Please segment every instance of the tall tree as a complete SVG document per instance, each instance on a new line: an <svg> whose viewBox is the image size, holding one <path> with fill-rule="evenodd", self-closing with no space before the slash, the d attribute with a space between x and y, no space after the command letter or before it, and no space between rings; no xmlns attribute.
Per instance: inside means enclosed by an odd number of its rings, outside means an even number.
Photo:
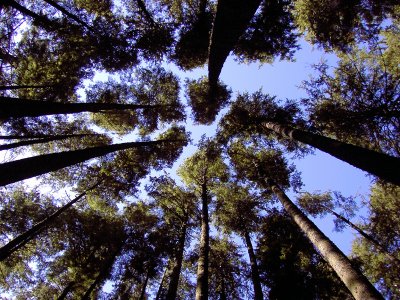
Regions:
<svg viewBox="0 0 400 300"><path fill-rule="evenodd" d="M209 204L211 200L213 187L218 182L226 180L227 176L227 168L222 159L217 145L211 141L204 139L199 146L199 150L194 155L187 159L179 169L178 174L187 185L194 190L201 203L201 233L199 247L198 251L199 255L197 270L196 300L201 300L208 299L209 257Z"/></svg>
<svg viewBox="0 0 400 300"><path fill-rule="evenodd" d="M282 182L283 188L290 186L288 176L291 172L287 169L285 159L278 153L272 150L255 152L255 154L253 149L247 149L242 145L238 143L235 148L231 150L231 154L234 159L235 166L238 173L248 177L273 193L281 203L285 210L317 249L333 269L356 299L382 299L382 296L360 271L352 265L350 261L333 242L329 240L315 224L289 199L280 186L279 182ZM247 167L252 165L252 168Z"/></svg>

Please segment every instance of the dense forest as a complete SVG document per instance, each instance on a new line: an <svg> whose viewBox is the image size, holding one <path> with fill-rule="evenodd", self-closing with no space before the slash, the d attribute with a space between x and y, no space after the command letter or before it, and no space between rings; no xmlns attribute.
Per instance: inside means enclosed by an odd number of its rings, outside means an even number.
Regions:
<svg viewBox="0 0 400 300"><path fill-rule="evenodd" d="M0 229L0 299L257 299L400 299L400 5L395 0L95 0L1 0L0 5ZM304 76L302 87L307 96L289 100L261 91L236 93L219 78L229 55L239 64L272 64L278 61L294 61L303 42L336 56L335 66L323 61L313 67L313 77ZM370 174L371 190L361 213L355 197L342 195L340 191L305 191L293 158L305 158L317 149ZM311 221L315 217L330 215L339 229L357 232L350 255L345 254ZM190 132L203 125L217 125L212 135L193 141ZM182 74L199 68L205 69L208 75L191 80L170 70L179 69ZM245 81L247 74L235 74ZM330 172L322 167L315 172ZM177 166L177 159L187 157Z"/></svg>

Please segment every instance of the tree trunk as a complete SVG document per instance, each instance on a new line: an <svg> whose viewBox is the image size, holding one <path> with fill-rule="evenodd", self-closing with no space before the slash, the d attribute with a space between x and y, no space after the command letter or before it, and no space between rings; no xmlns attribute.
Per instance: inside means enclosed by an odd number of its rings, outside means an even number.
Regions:
<svg viewBox="0 0 400 300"><path fill-rule="evenodd" d="M202 183L202 192L201 197L202 203L201 226L201 235L199 249L199 255L197 273L197 278L196 293L195 300L208 300L208 271L209 249L209 227L208 204L208 198L207 183Z"/></svg>
<svg viewBox="0 0 400 300"><path fill-rule="evenodd" d="M383 299L383 297L360 271L354 267L349 260L332 241L322 233L319 229L286 195L272 180L266 178L266 183L276 195L289 215L290 215L305 235L306 235L322 256L330 265L346 286L356 300Z"/></svg>
<svg viewBox="0 0 400 300"><path fill-rule="evenodd" d="M216 86L220 74L224 63L230 52L236 44L240 36L244 33L262 0L218 0L217 5L217 9L211 36L211 39L209 48L208 71L209 82L211 88Z"/></svg>
<svg viewBox="0 0 400 300"><path fill-rule="evenodd" d="M9 257L10 255L19 249L34 238L41 232L46 228L60 215L78 201L82 198L90 191L97 187L102 181L98 182L87 190L79 195L52 214L43 220L37 223L32 227L12 240L2 247L0 249L0 261L2 261Z"/></svg>
<svg viewBox="0 0 400 300"><path fill-rule="evenodd" d="M165 289L165 287L164 287L167 276L168 272L169 274L169 270L170 262L172 261L169 261L166 266L161 280L159 286L156 296L154 300L157 300L164 299ZM164 298L161 298L162 297Z"/></svg>
<svg viewBox="0 0 400 300"><path fill-rule="evenodd" d="M82 297L81 300L90 300L90 295L101 282L106 279L107 276L110 272L114 263L124 244L122 241L117 247L113 254L106 260L93 283L91 284Z"/></svg>
<svg viewBox="0 0 400 300"><path fill-rule="evenodd" d="M76 137L91 136L95 136L99 134L67 134L53 135L39 134L35 134L33 135L5 135L7 136L0 135L0 140L4 140L21 139L36 139L55 138L65 138Z"/></svg>
<svg viewBox="0 0 400 300"><path fill-rule="evenodd" d="M146 19L150 22L150 24L154 26L156 23L151 15L147 9L145 3L144 4L143 0L136 0L137 3L140 9L144 15Z"/></svg>
<svg viewBox="0 0 400 300"><path fill-rule="evenodd" d="M159 141L141 142L133 142L94 147L78 150L55 153L36 156L22 159L2 164L0 164L0 186L2 186L54 171L94 158L108 154L117 151L140 147L153 147L168 142L172 142L177 140L157 140Z"/></svg>
<svg viewBox="0 0 400 300"><path fill-rule="evenodd" d="M166 300L172 300L176 299L177 291L182 265L186 236L187 226L187 221L182 227L180 232L178 248L176 252L175 258L173 264L170 280L168 289L166 297Z"/></svg>
<svg viewBox="0 0 400 300"><path fill-rule="evenodd" d="M50 88L54 86L48 85L16 85L14 86L0 86L0 90L14 90L21 89L38 88Z"/></svg>
<svg viewBox="0 0 400 300"><path fill-rule="evenodd" d="M335 212L335 211L324 205L320 204L321 206L327 210L337 218L341 220L347 224L356 231L367 240L373 244L381 251L391 259L395 261L400 267L400 259L399 259L394 256L379 242L372 236L367 233L359 227L346 218L339 214Z"/></svg>
<svg viewBox="0 0 400 300"><path fill-rule="evenodd" d="M51 29L54 25L52 21L51 21L46 17L37 14L23 6L13 0L3 0L3 5L14 8L20 12L24 15L30 17L34 20L34 22L42 26L47 29Z"/></svg>
<svg viewBox="0 0 400 300"><path fill-rule="evenodd" d="M149 278L149 269L146 273L146 276L144 281L143 284L141 291L141 294L139 300L144 300L145 298L147 286Z"/></svg>
<svg viewBox="0 0 400 300"><path fill-rule="evenodd" d="M58 300L64 300L68 294L72 289L75 284L75 282L73 281L69 282L68 284L64 289L62 293L57 299Z"/></svg>
<svg viewBox="0 0 400 300"><path fill-rule="evenodd" d="M52 0L43 0L47 3L60 11L65 15L75 21L79 24L91 31L94 32L93 28L86 23L81 20L75 15L71 13L63 7L56 2Z"/></svg>
<svg viewBox="0 0 400 300"><path fill-rule="evenodd" d="M109 110L126 110L147 109L151 109L163 107L167 105L150 105L128 104L106 103L66 103L37 100L30 100L10 97L0 96L0 119L5 119L13 117L35 117L47 115L62 114L69 114L85 112L100 113Z"/></svg>
<svg viewBox="0 0 400 300"><path fill-rule="evenodd" d="M29 140L13 143L6 144L0 145L0 151L13 149L16 148L24 146L47 143L52 141L63 140L72 137L82 137L90 135L94 136L93 135L95 134L76 134L74 135L57 135L50 137L46 138Z"/></svg>
<svg viewBox="0 0 400 300"><path fill-rule="evenodd" d="M225 279L223 278L221 278L221 287L220 296L220 300L227 300L226 290L225 283Z"/></svg>
<svg viewBox="0 0 400 300"><path fill-rule="evenodd" d="M246 244L250 261L251 271L251 275L253 283L254 295L254 299L257 300L263 300L263 296L261 284L256 258L254 252L254 251L249 233L246 231L244 234Z"/></svg>
<svg viewBox="0 0 400 300"><path fill-rule="evenodd" d="M394 157L368 149L338 141L327 137L301 130L292 128L292 127L270 122L261 123L265 129L273 131L283 136L303 143L312 146L337 158L365 171L368 172L396 185L400 185L400 158Z"/></svg>

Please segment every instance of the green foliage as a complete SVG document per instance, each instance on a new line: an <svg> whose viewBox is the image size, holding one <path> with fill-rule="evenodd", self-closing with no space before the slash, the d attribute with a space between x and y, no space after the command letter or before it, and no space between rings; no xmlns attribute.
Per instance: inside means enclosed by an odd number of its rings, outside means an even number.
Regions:
<svg viewBox="0 0 400 300"><path fill-rule="evenodd" d="M371 196L369 204L370 213L363 227L370 232L372 236L383 244L387 251L400 260L400 219L398 214L400 207L399 199L400 191L398 187L390 185L383 186L379 185L375 185L371 191ZM400 283L398 275L400 271L400 266L398 262L390 259L381 250L364 238L359 238L353 242L353 255L360 264L365 273L373 283L377 284L387 298L394 299L400 296L398 287Z"/></svg>
<svg viewBox="0 0 400 300"><path fill-rule="evenodd" d="M190 105L192 109L193 118L196 123L201 124L209 125L215 120L216 116L221 109L227 105L231 94L231 90L227 86L220 82L212 89L210 89L209 82L206 77L203 77L197 80L186 80L186 96Z"/></svg>

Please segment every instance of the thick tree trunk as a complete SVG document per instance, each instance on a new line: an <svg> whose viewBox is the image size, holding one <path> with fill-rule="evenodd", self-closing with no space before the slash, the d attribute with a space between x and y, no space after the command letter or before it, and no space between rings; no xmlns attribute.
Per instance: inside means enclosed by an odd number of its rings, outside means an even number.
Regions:
<svg viewBox="0 0 400 300"><path fill-rule="evenodd" d="M251 275L253 284L254 294L254 299L257 300L262 300L263 296L260 278L257 263L256 258L249 233L246 231L244 234L244 236L247 248L250 261L251 271Z"/></svg>
<svg viewBox="0 0 400 300"><path fill-rule="evenodd" d="M389 258L395 261L400 267L400 259L399 259L394 256L379 242L372 236L367 233L359 227L346 218L339 214L335 212L335 211L324 205L320 204L321 206L327 210L337 218L341 220L347 224L356 231L367 240L373 244L381 251L386 254Z"/></svg>
<svg viewBox="0 0 400 300"><path fill-rule="evenodd" d="M69 294L73 287L74 287L75 283L76 282L73 281L69 282L67 286L64 289L62 293L57 299L58 300L64 300L68 294Z"/></svg>
<svg viewBox="0 0 400 300"><path fill-rule="evenodd" d="M38 24L46 28L47 29L54 27L54 25L52 21L45 17L37 14L23 6L13 0L3 0L3 5L14 8L15 9L22 13L22 14L31 18Z"/></svg>
<svg viewBox="0 0 400 300"><path fill-rule="evenodd" d="M109 110L126 110L149 109L164 107L166 105L150 105L128 104L106 103L65 103L35 100L30 100L10 97L0 96L0 119L5 119L13 117L35 117L47 115L62 114L69 114L85 112L100 113Z"/></svg>
<svg viewBox="0 0 400 300"><path fill-rule="evenodd" d="M261 125L267 130L271 130L280 135L303 143L312 146L337 158L365 171L368 172L396 185L400 185L400 158L393 157L385 154L346 143L316 134L271 122L266 122Z"/></svg>
<svg viewBox="0 0 400 300"><path fill-rule="evenodd" d="M159 141L141 142L135 142L115 144L111 145L94 147L81 150L69 151L43 155L22 159L11 162L0 164L0 186L2 186L40 175L67 167L90 159L108 154L116 151L139 147L153 147L168 142L173 142L173 140L157 140Z"/></svg>
<svg viewBox="0 0 400 300"><path fill-rule="evenodd" d="M199 255L197 271L197 278L196 293L195 300L208 300L208 280L209 242L209 227L208 204L208 198L207 183L202 183L202 192L201 197L202 203L201 226L201 233L199 249Z"/></svg>
<svg viewBox="0 0 400 300"><path fill-rule="evenodd" d="M322 256L330 265L346 286L356 300L383 299L383 297L360 271L352 265L350 261L331 240L322 233L319 229L286 195L272 180L268 179L265 181L278 198L287 212L293 219L305 235L306 235Z"/></svg>
<svg viewBox="0 0 400 300"><path fill-rule="evenodd" d="M170 280L168 289L166 297L166 300L171 300L176 299L178 285L181 271L184 251L186 237L187 227L187 223L185 223L182 227L180 232L178 248L176 252L173 264Z"/></svg>
<svg viewBox="0 0 400 300"><path fill-rule="evenodd" d="M216 86L220 74L224 63L230 52L233 49L239 38L245 31L254 15L262 0L218 0L217 6L217 10L212 31L209 50L208 71L209 82L211 89Z"/></svg>
<svg viewBox="0 0 400 300"><path fill-rule="evenodd" d="M147 286L149 278L149 269L146 273L146 276L144 281L143 284L141 291L141 294L139 300L144 300L145 298Z"/></svg>
<svg viewBox="0 0 400 300"><path fill-rule="evenodd" d="M52 214L43 220L34 225L33 227L21 234L12 240L2 247L0 249L0 261L2 261L9 257L10 255L22 247L34 238L46 228L60 215L82 198L91 190L97 187L100 183L100 181L87 190L79 195L69 202Z"/></svg>
<svg viewBox="0 0 400 300"><path fill-rule="evenodd" d="M73 135L61 135L57 136L57 135L51 137L39 139L35 139L12 143L0 145L0 151L13 149L19 147L46 143L54 141L67 139L73 137L82 137L90 135L92 136L95 134L77 134Z"/></svg>

